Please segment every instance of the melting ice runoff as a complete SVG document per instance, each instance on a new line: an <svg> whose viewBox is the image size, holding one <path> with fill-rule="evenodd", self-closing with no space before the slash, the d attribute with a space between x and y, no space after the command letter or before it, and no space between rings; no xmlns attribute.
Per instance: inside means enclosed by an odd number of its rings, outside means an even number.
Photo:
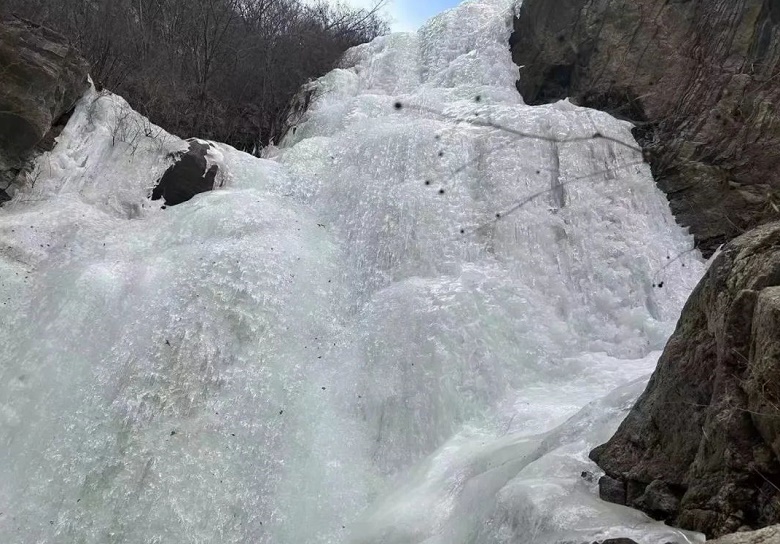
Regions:
<svg viewBox="0 0 780 544"><path fill-rule="evenodd" d="M609 437L642 390L704 264L691 250L693 240L676 223L633 142L629 124L567 102L529 108L514 88L518 71L508 53L512 0L472 0L433 19L415 33L395 33L349 51L341 66L310 86L315 96L286 139L263 160L216 143L208 160L220 167L219 189L167 210L147 199L151 188L186 143L156 128L111 93L87 92L53 151L41 157L24 188L0 214L0 543L197 543L578 544L621 535L645 544L700 542L702 537L664 526L635 511L599 501L596 484L580 475L598 469L586 458L589 450Z"/></svg>

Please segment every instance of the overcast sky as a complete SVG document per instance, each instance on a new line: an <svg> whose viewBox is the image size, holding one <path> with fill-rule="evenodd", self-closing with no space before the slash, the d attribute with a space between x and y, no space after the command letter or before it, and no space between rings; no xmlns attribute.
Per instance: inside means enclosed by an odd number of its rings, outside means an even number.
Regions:
<svg viewBox="0 0 780 544"><path fill-rule="evenodd" d="M415 30L428 19L434 15L446 9L459 4L461 0L390 0L387 12L390 17L393 31L406 31ZM347 3L361 7L368 7L374 4L376 0L348 0Z"/></svg>

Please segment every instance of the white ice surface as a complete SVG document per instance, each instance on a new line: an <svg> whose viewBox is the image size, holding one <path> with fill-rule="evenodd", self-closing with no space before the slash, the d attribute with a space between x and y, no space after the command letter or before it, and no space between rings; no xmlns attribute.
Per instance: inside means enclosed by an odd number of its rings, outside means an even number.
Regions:
<svg viewBox="0 0 780 544"><path fill-rule="evenodd" d="M609 437L642 389L704 264L688 250L693 241L677 226L634 145L628 124L566 102L527 108L513 86L517 71L508 52L511 0L472 0L433 19L417 33L388 35L349 52L343 66L320 80L314 104L269 161L218 144L208 157L221 167L222 188L165 211L146 197L184 142L151 125L116 96L91 92L82 100L54 151L43 156L25 188L0 213L0 543L550 543L582 543L609 536L628 536L644 544L683 543L696 538L599 499L594 485L580 478L582 470L596 471L586 452ZM557 144L548 140L588 137L597 132L628 145L599 139ZM559 184L510 214L515 204ZM520 137L510 131L536 134L548 139Z"/></svg>

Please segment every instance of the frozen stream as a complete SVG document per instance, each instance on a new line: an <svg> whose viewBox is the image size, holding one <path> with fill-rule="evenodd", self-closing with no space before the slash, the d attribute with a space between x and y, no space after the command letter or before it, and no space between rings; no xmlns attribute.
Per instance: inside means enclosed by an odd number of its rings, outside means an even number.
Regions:
<svg viewBox="0 0 780 544"><path fill-rule="evenodd" d="M586 453L610 436L644 385L689 293L704 270L688 236L676 224L631 139L630 126L605 114L564 103L528 108L514 88L517 72L506 46L511 26L511 0L473 0L435 18L415 34L393 34L352 50L341 68L320 79L312 105L269 161L219 145L210 158L221 166L223 188L164 211L145 197L183 142L159 131L113 95L91 92L83 99L54 151L41 158L28 188L0 211L0 543L81 544L268 543L583 544L607 536L628 536L644 544L697 541L634 511L602 502L580 472L596 470Z"/></svg>

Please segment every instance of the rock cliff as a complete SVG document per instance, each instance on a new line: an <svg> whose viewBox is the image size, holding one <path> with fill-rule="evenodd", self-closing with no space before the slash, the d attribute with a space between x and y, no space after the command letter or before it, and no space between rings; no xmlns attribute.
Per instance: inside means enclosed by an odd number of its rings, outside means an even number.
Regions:
<svg viewBox="0 0 780 544"><path fill-rule="evenodd" d="M50 132L60 118L70 110L88 87L88 64L67 41L64 37L48 29L17 18L0 19L0 201L8 199L7 190L35 146L56 136Z"/></svg>
<svg viewBox="0 0 780 544"><path fill-rule="evenodd" d="M583 105L602 109L635 122L635 133L680 224L690 227L703 254L708 257L718 246L757 225L779 218L780 204L780 118L776 115L780 100L780 0L525 0L516 21L512 47L514 61L521 66L518 88L528 103L542 103L569 97Z"/></svg>
<svg viewBox="0 0 780 544"><path fill-rule="evenodd" d="M601 482L602 498L644 510L654 517L716 537L745 528L760 528L780 521L780 334L780 221L761 226L727 244L693 293L647 387L615 435L606 444L595 449L590 455L608 474Z"/></svg>
<svg viewBox="0 0 780 544"><path fill-rule="evenodd" d="M569 97L576 103L605 110L635 123L634 132L679 223L689 227L705 257L730 240L688 302L647 388L614 437L591 454L607 474L599 484L602 498L644 510L656 518L714 536L780 522L780 222L780 126L780 0L525 0L517 17L511 43L514 61L521 67L518 88L528 103L544 103Z"/></svg>

